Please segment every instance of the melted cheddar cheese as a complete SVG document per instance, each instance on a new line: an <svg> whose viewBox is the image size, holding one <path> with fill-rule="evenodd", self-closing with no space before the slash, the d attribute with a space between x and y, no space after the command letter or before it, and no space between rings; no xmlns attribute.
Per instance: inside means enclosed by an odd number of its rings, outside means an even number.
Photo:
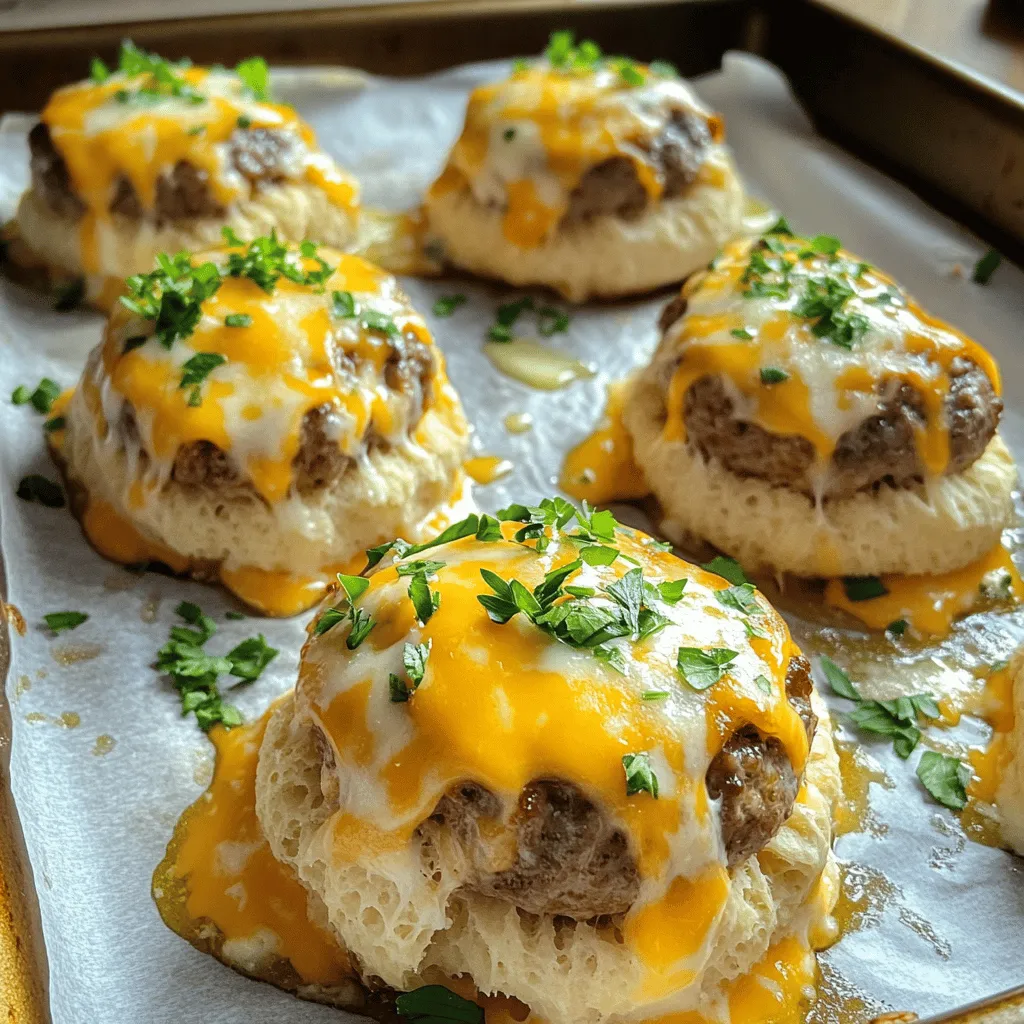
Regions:
<svg viewBox="0 0 1024 1024"><path fill-rule="evenodd" d="M354 651L347 648L348 626L338 626L310 639L303 656L296 698L330 742L340 780L340 803L331 827L334 859L344 863L371 863L375 872L387 871L388 857L404 848L447 790L471 779L498 795L505 809L493 836L496 859L502 861L502 837L522 789L535 778L570 779L628 834L641 877L640 896L623 922L624 941L645 967L645 980L633 994L638 1010L684 1006L711 950L732 883L704 776L711 761L735 730L748 724L779 740L799 775L809 755L805 727L786 697L785 675L796 648L782 619L764 602L756 619L764 636L749 636L745 616L714 598L728 582L652 547L638 534L622 529L614 539L621 556L608 566L582 564L565 583L591 589L594 607L613 606L605 591L639 563L649 584L686 579L683 597L676 605L647 597L667 623L645 639L616 641L621 672L586 649L561 644L520 614L504 625L493 621L476 598L489 592L482 570L535 589L547 573L579 558L579 542L555 534L543 552L511 541L520 523L504 523L501 541L481 542L469 537L376 569L356 606L376 624ZM724 648L737 653L717 683L699 691L679 678L675 664L679 647ZM419 622L402 569L414 557L443 561L428 583L440 602L426 623ZM406 644L429 646L424 677L405 703L391 700L389 675L403 675ZM646 752L660 784L657 800L645 792L627 795L622 756ZM648 690L668 690L664 700L644 700Z"/></svg>
<svg viewBox="0 0 1024 1024"><path fill-rule="evenodd" d="M393 443L411 431L409 398L386 383L386 368L396 349L386 332L366 327L359 317L331 315L332 291L351 292L360 308L391 318L399 334L430 347L435 356L437 392L444 391L443 364L423 319L409 308L394 279L360 258L322 249L320 255L336 268L322 289L280 278L270 295L249 277L225 276L216 292L202 303L200 320L192 334L167 348L153 333L153 325L119 306L106 326L102 357L84 386L97 388L106 423L118 423L125 409L132 410L147 463L139 476L141 486L135 500L142 502L168 480L181 445L207 441L230 455L263 500L273 505L285 499L292 490L304 416L318 407L327 411L327 431L343 455L357 457L371 432ZM182 387L183 365L199 352L224 357L203 382L198 405L188 387ZM248 320L245 326L227 326L226 319L236 315ZM125 345L129 338L147 339L135 347ZM313 260L302 259L304 269L316 269ZM227 253L213 253L214 260L223 263Z"/></svg>
<svg viewBox="0 0 1024 1024"><path fill-rule="evenodd" d="M276 860L260 828L255 809L255 784L257 756L272 707L259 721L230 731L218 726L210 735L217 752L216 766L210 787L179 821L166 858L154 875L154 895L165 919L189 938L198 939L201 924L216 928L216 949L224 959L252 973L269 976L286 964L300 983L333 986L354 975L347 954L333 936L309 917L307 894L291 869Z"/></svg>
<svg viewBox="0 0 1024 1024"><path fill-rule="evenodd" d="M720 121L705 111L689 87L679 79L662 77L642 67L643 84L629 86L617 71L605 66L591 71L558 70L541 62L515 72L505 81L477 88L470 96L463 132L453 148L445 170L432 187L431 194L437 197L453 190L468 188L479 203L503 209L503 237L521 248L537 248L557 225L569 207L570 196L588 170L616 156L630 161L646 194L655 201L665 189L664 173L650 155L651 143L667 125L673 112L683 110L706 120L716 143L724 136ZM713 147L707 160L725 160Z"/></svg>
<svg viewBox="0 0 1024 1024"><path fill-rule="evenodd" d="M622 420L623 407L627 398L630 381L627 379L609 383L607 400L602 419L595 431L571 450L564 460L558 485L573 498L596 505L614 501L646 497L651 492L642 471L634 460L632 438Z"/></svg>
<svg viewBox="0 0 1024 1024"><path fill-rule="evenodd" d="M691 386L705 377L720 377L733 404L733 415L773 434L804 437L815 448L817 483L824 487L831 458L842 435L873 416L903 382L921 397L922 415L914 434L919 462L930 476L945 473L949 462L949 425L945 407L954 360L969 360L982 369L998 394L1001 379L994 361L983 348L952 327L929 315L886 275L845 252L814 251L812 241L777 234L766 238L777 250L763 248L763 239L731 242L706 272L692 277L683 288L688 312L668 329L658 358L676 364L667 393L666 438L686 439L685 400ZM823 315L822 303L811 301L824 293L833 313Z"/></svg>
<svg viewBox="0 0 1024 1024"><path fill-rule="evenodd" d="M903 619L917 635L943 637L949 635L954 622L991 597L985 591L998 592L1005 601L1017 603L1024 599L1024 584L1009 552L1001 543L980 558L960 569L936 575L886 575L880 578L887 593L867 600L851 601L841 580L835 579L828 582L825 592L825 603L841 609L875 630L883 630L892 623Z"/></svg>
<svg viewBox="0 0 1024 1024"><path fill-rule="evenodd" d="M234 133L267 128L285 138L293 155L284 171L286 180L309 182L325 191L333 205L353 211L358 205L358 186L318 149L314 133L289 106L256 100L233 72L193 67L175 68L174 72L187 86L189 95L140 95L139 90L149 84L149 76L115 73L102 82L84 81L56 91L40 116L67 168L69 184L85 208L79 223L83 268L91 274L102 271L105 235L114 216L109 207L118 189L130 185L145 216L152 220L160 182L181 162L189 163L203 178L215 203L226 209L253 196L256 186L231 162L230 145Z"/></svg>
<svg viewBox="0 0 1024 1024"><path fill-rule="evenodd" d="M969 752L969 759L974 775L967 789L968 795L974 800L991 805L996 803L997 795L1007 766L1015 754L1012 737L1015 721L1013 693L1014 676L1009 665L993 670L986 680L981 699L980 715L992 728L992 734L989 744L985 747L972 748Z"/></svg>
<svg viewBox="0 0 1024 1024"><path fill-rule="evenodd" d="M195 326L187 336L161 340L154 323L119 303L108 321L102 344L91 356L69 410L69 427L48 436L57 455L72 465L86 458L124 468L106 480L82 480L89 491L81 516L85 533L100 554L122 563L162 562L176 572L193 571L195 559L218 564L222 582L246 602L271 615L292 615L319 602L335 573L356 571L364 561L333 525L331 534L318 542L320 489L308 494L296 484L300 464L316 481L318 459L366 472L369 486L377 486L368 455L375 444L406 453L414 460L427 441L425 418L431 411L453 425L462 423L458 399L446 378L443 359L421 317L411 309L392 277L358 257L322 248L315 259L288 248L290 264L303 272L327 268L323 283L293 281L282 275L268 291L250 276L232 276L224 266L241 249L231 247L192 259L197 268L207 259L222 269L218 288L198 305ZM255 499L294 546L288 552L250 547L249 560L161 541L160 516L169 492L187 493L189 470L180 468L190 457L207 458L211 450L224 454L228 476L214 485L228 500ZM421 524L409 522L407 532L446 526L453 507L469 498L464 474L455 467L446 501ZM196 384L184 379L195 359L216 363ZM408 367L398 365L411 348ZM336 305L340 294L352 305Z"/></svg>

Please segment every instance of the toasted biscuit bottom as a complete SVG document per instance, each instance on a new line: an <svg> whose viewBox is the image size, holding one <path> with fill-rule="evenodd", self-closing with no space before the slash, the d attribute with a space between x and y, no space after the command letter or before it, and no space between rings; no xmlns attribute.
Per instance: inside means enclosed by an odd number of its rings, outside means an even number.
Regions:
<svg viewBox="0 0 1024 1024"><path fill-rule="evenodd" d="M648 1017L661 1007L636 1007L635 996L645 971L623 943L619 920L592 923L520 914L512 904L463 891L437 850L422 833L398 849L369 852L354 862L337 855L336 815L320 788L323 756L314 725L288 700L270 719L260 754L256 787L256 811L275 857L291 865L325 911L333 930L359 963L364 977L375 977L404 990L437 980L437 975L469 975L481 993L514 995L541 1017L562 1024L583 1024ZM687 1002L708 1007L722 998L720 985L747 972L773 942L789 934L807 935L830 912L836 891L836 867L831 851L832 813L840 792L839 768L826 709L815 695L815 709L820 718L800 795L788 820L764 850L732 871L731 890L702 976L685 992Z"/></svg>
<svg viewBox="0 0 1024 1024"><path fill-rule="evenodd" d="M640 216L631 220L605 215L553 232L540 246L521 248L503 237L501 211L482 206L468 190L456 190L426 201L430 235L442 241L445 259L460 268L516 286L547 286L561 293L568 301L581 302L591 297L610 298L642 293L681 280L708 262L723 242L740 232L743 208L743 189L730 160L724 160L721 184L694 183L684 196L650 204Z"/></svg>
<svg viewBox="0 0 1024 1024"><path fill-rule="evenodd" d="M812 577L943 573L966 565L992 548L1012 518L1017 468L998 433L980 458L963 472L935 478L916 488L883 488L817 504L801 493L732 474L714 460L707 460L684 440L665 440L658 410L664 407L656 392L658 383L641 374L630 395L622 417L633 438L635 458L663 509L666 534L703 539L741 562L749 570L767 569Z"/></svg>
<svg viewBox="0 0 1024 1024"><path fill-rule="evenodd" d="M198 218L161 224L114 215L97 226L98 244L93 262L83 259L82 221L56 214L32 188L23 194L16 213L18 244L11 248L11 258L33 268L42 265L54 278L86 277L86 299L101 308L108 308L118 295L109 282L152 270L158 252L201 251L222 244L222 228L229 227L244 241L276 231L279 239L296 242L308 239L340 249L347 249L355 237L358 221L357 209L346 209L333 204L322 189L306 182L274 184L231 206L224 218Z"/></svg>
<svg viewBox="0 0 1024 1024"><path fill-rule="evenodd" d="M292 494L272 506L247 487L186 487L171 481L162 482L141 504L131 501L141 479L137 454L132 459L111 429L103 439L98 435L82 389L77 390L67 409L67 427L57 453L81 517L91 502L104 502L147 541L178 556L185 573L207 580L234 570L252 569L316 577L341 568L368 548L398 535L416 540L424 519L451 499L461 477L461 465L468 443L468 426L455 395L426 411L411 441L385 449L372 449L361 456L355 466L334 483L311 495Z"/></svg>

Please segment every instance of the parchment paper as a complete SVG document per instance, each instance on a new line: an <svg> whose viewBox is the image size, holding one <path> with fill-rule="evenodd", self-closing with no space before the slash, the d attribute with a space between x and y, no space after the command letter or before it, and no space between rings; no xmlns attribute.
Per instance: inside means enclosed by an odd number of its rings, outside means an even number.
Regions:
<svg viewBox="0 0 1024 1024"><path fill-rule="evenodd" d="M28 472L57 477L45 453L39 414L6 401L16 384L34 385L45 374L70 387L101 328L95 314L55 314L47 301L5 282L0 285L0 461L0 537L11 600L29 622L26 636L12 635L12 667L5 687L14 718L12 780L38 889L50 965L53 1018L59 1024L145 1024L199 1019L250 1024L337 1021L339 1014L243 978L189 946L164 926L150 897L150 879L179 814L201 791L211 772L211 748L191 720L179 717L177 696L150 666L182 599L198 602L222 625L209 647L215 654L261 629L281 654L256 684L233 695L247 716L254 716L293 680L304 619L224 621L232 600L215 588L119 569L92 552L69 513L16 500L16 483ZM878 827L839 840L839 856L858 863L850 878L874 878L862 926L824 957L828 985L841 996L871 995L871 1007L937 1012L1024 981L1019 939L1024 930L1024 887L1019 860L965 840L954 817L926 800L908 767L877 744L870 749L896 786L871 788ZM1019 457L1024 456L1024 380L1019 333L1024 317L1024 277L1005 264L985 289L969 282L969 270L985 246L903 189L815 136L775 70L751 57L728 55L722 72L699 82L700 93L726 117L728 136L750 190L787 213L797 230L838 234L846 246L897 276L924 305L983 340L1003 365L1007 406L1002 431ZM464 281L406 281L413 301L428 314L437 295L463 291L470 299L453 317L431 321L476 431L478 449L511 458L516 472L477 494L486 510L552 493L564 451L587 433L602 411L605 384L646 359L653 347L655 315L664 298L575 310L570 330L550 343L593 365L598 375L556 393L539 393L499 374L481 353L484 334L505 291ZM370 80L355 88L344 75L288 73L280 86L317 129L324 146L362 179L367 203L413 207L458 132L467 89L502 72L493 65L469 67L415 82ZM26 119L12 118L0 130L0 213L7 218L27 180ZM55 640L41 623L43 613L68 609L88 611L89 622ZM533 431L513 437L502 426L508 412L531 412ZM847 999L848 1019L867 1019L868 1008Z"/></svg>

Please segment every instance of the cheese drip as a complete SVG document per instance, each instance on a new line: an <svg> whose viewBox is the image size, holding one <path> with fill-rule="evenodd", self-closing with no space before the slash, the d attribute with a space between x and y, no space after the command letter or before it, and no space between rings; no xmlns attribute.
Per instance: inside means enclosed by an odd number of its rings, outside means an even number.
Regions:
<svg viewBox="0 0 1024 1024"><path fill-rule="evenodd" d="M194 103L182 96L160 96L150 100L120 99L148 83L148 76L127 76L119 71L100 83L85 81L55 91L40 116L67 168L70 186L86 207L79 228L85 271L100 272L104 229L113 220L108 206L122 182L130 185L147 217L153 217L159 182L185 161L204 177L213 199L224 208L253 196L256 186L231 163L228 143L235 131L269 129L287 138L295 154L283 172L287 180L308 182L323 189L335 205L353 211L358 205L358 185L318 150L315 135L290 106L255 100L243 87L238 77L229 71L189 67L174 70L200 100Z"/></svg>
<svg viewBox="0 0 1024 1024"><path fill-rule="evenodd" d="M259 976L293 988L296 983L335 986L354 976L347 954L328 931L311 920L306 892L292 870L275 859L263 835L255 812L255 781L258 752L272 707L259 721L229 731L219 727L210 732L217 758L213 779L207 791L181 817L166 856L154 875L154 895L166 923L190 940L209 947L209 925L217 930L212 945L223 959Z"/></svg>
<svg viewBox="0 0 1024 1024"><path fill-rule="evenodd" d="M706 272L692 277L683 288L688 310L667 332L658 357L679 360L667 392L665 438L686 439L685 400L691 386L705 377L721 377L733 404L733 416L776 435L805 437L814 447L818 476L823 478L841 436L881 410L882 400L904 382L922 396L923 421L915 430L915 443L921 464L929 475L942 475L950 462L949 424L944 405L954 360L961 359L976 363L999 393L1001 380L994 360L979 344L926 312L887 275L841 250L831 255L812 251L807 240L774 234L768 241L786 250L778 253L761 248L759 240L732 241ZM820 315L797 315L812 280L820 282L826 278L838 282L852 293L837 311L848 332L839 325L831 338L821 334ZM786 268L785 274L766 273L763 280L785 294L764 294L750 268L760 255Z"/></svg>
<svg viewBox="0 0 1024 1024"><path fill-rule="evenodd" d="M968 795L974 800L990 805L994 804L1005 772L1015 753L1012 738L1015 720L1013 694L1014 676L1009 665L993 670L986 680L980 703L980 714L992 728L992 736L987 746L972 748L968 753L974 776L967 788Z"/></svg>
<svg viewBox="0 0 1024 1024"><path fill-rule="evenodd" d="M264 981L304 993L298 984L324 986L343 1001L374 1014L377 1005L364 1004L348 954L333 935L312 919L307 894L290 869L273 859L255 813L255 777L259 751L267 721L277 705L273 705L258 721L233 730L215 729L210 735L216 750L216 765L210 787L182 816L153 879L153 895L165 923L185 939ZM647 1024L801 1024L807 1004L813 999L816 967L812 949L835 938L794 934L777 940L749 972L723 987L725 1016L710 1017L694 1010L651 1018ZM437 979L452 990L482 1006L489 1024L548 1024L516 999L480 993L469 977ZM826 918L834 901L835 872L825 872L812 899L811 913Z"/></svg>
<svg viewBox="0 0 1024 1024"><path fill-rule="evenodd" d="M562 71L539 62L516 72L507 80L475 89L470 96L464 127L443 173L430 190L435 197L468 186L480 203L502 207L504 238L525 249L539 246L567 211L572 193L586 172L604 161L617 157L629 160L650 200L658 200L665 188L664 173L650 155L651 143L666 126L673 111L684 110L706 120L716 143L724 137L721 122L702 107L691 89L679 79L661 77L638 64L644 83L630 87L616 71L606 67L591 71Z"/></svg>
<svg viewBox="0 0 1024 1024"><path fill-rule="evenodd" d="M851 601L841 580L829 580L825 592L826 603L841 609L875 630L883 630L891 624L903 620L916 634L940 638L948 635L957 619L971 612L986 599L985 589L989 583L1004 594L1007 601L1017 603L1024 599L1024 584L1008 550L1001 543L979 559L960 569L936 575L887 575L880 578L887 593L877 597L859 601Z"/></svg>
<svg viewBox="0 0 1024 1024"><path fill-rule="evenodd" d="M748 636L743 617L714 598L727 581L646 545L641 535L621 530L614 540L623 555L610 566L582 566L567 585L596 588L596 604L608 603L602 592L640 562L649 584L686 578L685 594L679 604L653 602L669 623L644 641L619 643L624 662L622 675L589 652L559 644L520 615L504 626L491 621L476 596L490 592L480 577L484 568L533 589L549 571L577 559L579 543L555 536L543 554L509 541L521 524L504 523L504 543L464 539L415 556L444 561L428 584L440 603L425 625L418 624L400 563L376 571L357 607L374 618L376 626L354 652L346 647L347 627L336 627L309 642L300 671L297 696L330 741L341 780L340 805L333 822L334 858L343 862L369 862L404 848L445 792L458 783L472 779L496 794L510 812L523 788L534 779L565 779L576 785L628 834L641 876L641 895L624 922L625 941L647 967L647 980L635 996L639 1005L660 1003L683 991L698 977L732 885L704 780L711 760L737 728L749 724L780 741L799 775L809 753L804 725L785 696L785 675L796 649L785 624L765 603L757 619L765 637ZM703 692L679 679L675 666L679 647L738 651L722 678ZM404 645L425 643L430 649L423 680L404 704L390 700L388 674L404 675ZM646 751L660 783L658 800L645 793L627 796L622 756ZM641 694L654 688L671 691L665 700L645 701ZM497 846L508 822L494 822Z"/></svg>
<svg viewBox="0 0 1024 1024"><path fill-rule="evenodd" d="M363 452L369 433L396 444L415 430L410 396L388 384L387 369L397 349L386 331L368 328L358 316L336 315L331 308L333 290L351 292L360 308L391 319L399 336L427 346L434 361L430 404L450 401L441 357L422 318L409 308L394 279L360 258L322 249L320 255L336 268L322 290L281 278L269 294L250 278L225 276L218 290L202 304L200 321L189 336L166 348L152 333L154 326L118 306L107 325L101 359L83 385L96 391L96 410L107 424L120 422L126 410L133 416L145 458L140 466L139 485L128 502L137 506L153 500L169 478L180 447L202 441L227 454L260 496L270 504L279 503L292 493L305 416L316 408L324 411L327 435L342 455L355 459ZM195 405L190 388L182 388L183 365L198 353L220 355L224 360L201 382L201 402ZM302 259L304 269L316 270L314 260ZM134 347L125 344L132 337L147 339ZM223 264L227 256L216 252L213 258Z"/></svg>

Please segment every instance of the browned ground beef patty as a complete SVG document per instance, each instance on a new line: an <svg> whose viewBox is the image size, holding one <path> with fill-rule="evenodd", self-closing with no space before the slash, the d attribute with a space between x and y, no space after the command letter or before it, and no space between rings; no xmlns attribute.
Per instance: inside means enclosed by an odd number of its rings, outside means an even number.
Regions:
<svg viewBox="0 0 1024 1024"><path fill-rule="evenodd" d="M255 185L279 181L294 171L299 141L294 135L263 128L239 129L228 140L228 158L233 167ZM185 161L179 161L173 168L158 179L153 217L158 223L198 217L222 217L225 211L211 193L206 172ZM40 121L29 134L31 184L56 214L76 218L84 214L84 205L73 189L65 161L54 144L47 126ZM130 181L122 176L116 180L109 203L110 212L134 219L141 219L147 215Z"/></svg>
<svg viewBox="0 0 1024 1024"><path fill-rule="evenodd" d="M302 419L299 449L293 461L295 489L303 496L311 495L334 484L356 463L340 449L333 429L335 416L329 404L310 409ZM409 398L408 423L415 425L421 418L426 405L431 399L435 357L429 346L410 334L390 339L391 353L385 364L384 377L387 386ZM200 440L181 445L176 453L171 474L172 483L185 487L198 487L224 491L252 486L229 453L210 441ZM121 431L126 443L138 446L140 440L134 414L127 408L121 418ZM356 377L358 368L347 354L339 352L336 359L339 371ZM386 448L390 443L371 428L363 439L368 448Z"/></svg>
<svg viewBox="0 0 1024 1024"><path fill-rule="evenodd" d="M736 476L758 478L774 486L784 486L811 495L815 494L813 476L817 458L812 442L799 435L777 435L735 416L733 403L720 377L708 376L695 381L685 396L684 415L687 436L706 459L713 458ZM838 438L823 492L826 497L844 497L881 483L902 488L921 481L927 474L916 449L915 428L926 424L926 411L921 394L905 382L894 380L882 385L878 412ZM996 432L1003 405L985 372L972 361L959 357L950 363L950 389L945 400L945 412L949 426L950 457L946 473L964 471L981 456ZM686 301L679 296L665 307L659 322L663 332L685 313ZM680 359L666 361L661 371L665 394Z"/></svg>
<svg viewBox="0 0 1024 1024"><path fill-rule="evenodd" d="M488 866L486 845L480 839L479 820L501 816L500 800L485 788L471 782L456 787L439 801L431 821L443 826L461 851L466 889L504 900L529 913L566 916L582 920L602 915L625 913L635 901L639 888L639 874L627 838L575 785L559 779L538 779L522 790L513 819L516 830L515 862L505 870L493 871ZM780 743L748 726L733 734L709 766L706 778L709 795L720 802L722 837L729 865L737 865L762 848L777 832L791 812L800 781ZM791 659L786 678L787 694L811 738L818 721L810 706L811 680L809 663L800 655Z"/></svg>
<svg viewBox="0 0 1024 1024"><path fill-rule="evenodd" d="M574 224L597 216L610 215L630 219L639 216L647 206L649 197L639 179L633 162L625 156L616 156L599 163L585 173L571 195L568 209L562 219L562 224ZM673 110L663 131L653 139L643 156L657 167L664 180L663 198L677 197L695 180L712 141L712 134L705 119L687 110Z"/></svg>

